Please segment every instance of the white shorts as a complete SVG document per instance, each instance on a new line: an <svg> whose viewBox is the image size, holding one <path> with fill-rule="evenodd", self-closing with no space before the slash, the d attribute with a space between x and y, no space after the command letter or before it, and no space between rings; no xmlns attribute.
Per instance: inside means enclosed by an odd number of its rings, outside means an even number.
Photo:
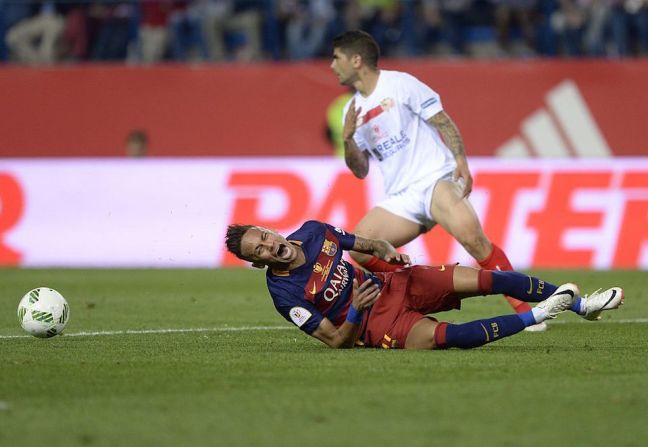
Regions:
<svg viewBox="0 0 648 447"><path fill-rule="evenodd" d="M406 189L398 193L389 196L376 205L394 214L419 224L429 230L437 223L433 218L431 214L431 203L432 197L436 184L441 180L448 180L452 181L453 171L449 171L435 178L427 178L411 185ZM463 181L460 178L459 182Z"/></svg>

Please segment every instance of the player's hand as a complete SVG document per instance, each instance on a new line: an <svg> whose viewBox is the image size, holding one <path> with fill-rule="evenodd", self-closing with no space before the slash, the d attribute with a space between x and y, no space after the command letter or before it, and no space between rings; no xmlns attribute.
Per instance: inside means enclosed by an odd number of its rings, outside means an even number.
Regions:
<svg viewBox="0 0 648 447"><path fill-rule="evenodd" d="M356 129L356 125L358 117L362 109L361 107L357 109L355 107L355 99L352 99L349 108L345 117L343 131L343 137L344 141L351 139L355 133Z"/></svg>
<svg viewBox="0 0 648 447"><path fill-rule="evenodd" d="M395 249L392 244L384 240L374 240L374 251L373 255L391 264L404 265L410 265L411 261L408 255L399 253Z"/></svg>
<svg viewBox="0 0 648 447"><path fill-rule="evenodd" d="M411 261L409 256L407 254L403 254L396 252L395 253L391 253L386 255L383 259L387 262L391 264L404 265L404 266L411 265Z"/></svg>
<svg viewBox="0 0 648 447"><path fill-rule="evenodd" d="M353 279L353 294L352 305L356 310L361 311L373 305L377 301L380 296L380 288L369 278L360 285L358 285L357 279Z"/></svg>
<svg viewBox="0 0 648 447"><path fill-rule="evenodd" d="M464 182L464 187L462 195L462 199L468 197L472 190L473 179L469 169L468 164L465 158L457 158L457 166L453 174L453 180L456 181L461 178Z"/></svg>

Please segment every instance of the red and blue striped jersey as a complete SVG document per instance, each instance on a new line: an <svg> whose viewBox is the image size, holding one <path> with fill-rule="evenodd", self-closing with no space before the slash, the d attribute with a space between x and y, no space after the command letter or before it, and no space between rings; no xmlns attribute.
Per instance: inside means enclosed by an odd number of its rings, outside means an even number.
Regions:
<svg viewBox="0 0 648 447"><path fill-rule="evenodd" d="M308 221L286 238L289 242L300 246L305 253L306 263L289 271L267 270L267 286L277 311L289 321L293 323L309 334L317 329L323 318L327 318L337 327L344 323L352 297L352 281L355 276L360 285L368 274L356 269L342 257L344 250L351 250L355 242L355 236L328 224L316 221Z"/></svg>

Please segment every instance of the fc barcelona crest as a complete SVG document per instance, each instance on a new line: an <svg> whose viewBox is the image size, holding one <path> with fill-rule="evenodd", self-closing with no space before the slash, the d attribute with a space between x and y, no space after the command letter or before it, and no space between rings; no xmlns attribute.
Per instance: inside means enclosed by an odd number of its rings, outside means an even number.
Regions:
<svg viewBox="0 0 648 447"><path fill-rule="evenodd" d="M327 239L325 239L325 240L322 247L321 252L324 253L329 256L333 256L335 255L337 251L337 247L335 243L334 242Z"/></svg>

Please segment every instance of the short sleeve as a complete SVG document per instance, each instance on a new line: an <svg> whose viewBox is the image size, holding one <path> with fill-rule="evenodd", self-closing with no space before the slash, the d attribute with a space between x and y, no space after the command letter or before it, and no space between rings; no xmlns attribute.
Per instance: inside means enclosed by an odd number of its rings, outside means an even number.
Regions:
<svg viewBox="0 0 648 447"><path fill-rule="evenodd" d="M339 239L340 245L343 250L352 250L355 243L356 237L353 233L349 233L342 229L328 224L325 224L330 231Z"/></svg>
<svg viewBox="0 0 648 447"><path fill-rule="evenodd" d="M440 95L418 79L408 74L403 74L405 82L399 83L399 93L402 97L401 100L414 114L418 115L426 121L430 118L443 110Z"/></svg>
<svg viewBox="0 0 648 447"><path fill-rule="evenodd" d="M300 329L310 335L318 328L324 318L313 304L303 299L287 299L284 297L281 305L276 305L277 311L288 321L294 324Z"/></svg>

